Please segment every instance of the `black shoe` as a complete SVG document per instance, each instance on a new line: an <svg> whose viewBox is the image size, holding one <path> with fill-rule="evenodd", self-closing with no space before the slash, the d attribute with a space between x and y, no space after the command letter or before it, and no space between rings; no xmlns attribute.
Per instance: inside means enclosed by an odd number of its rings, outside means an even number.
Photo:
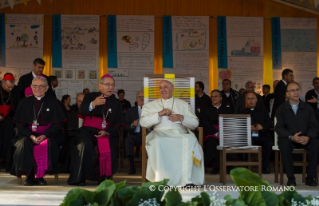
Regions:
<svg viewBox="0 0 319 206"><path fill-rule="evenodd" d="M77 184L77 186L86 186L86 184L85 180Z"/></svg>
<svg viewBox="0 0 319 206"><path fill-rule="evenodd" d="M296 186L296 184L295 180L289 180L288 178L287 186Z"/></svg>
<svg viewBox="0 0 319 206"><path fill-rule="evenodd" d="M36 182L34 176L32 177L33 176L28 176L27 180L24 182L24 185L27 186L31 186L36 184Z"/></svg>
<svg viewBox="0 0 319 206"><path fill-rule="evenodd" d="M306 185L311 186L317 186L318 185L313 178L306 178Z"/></svg>
<svg viewBox="0 0 319 206"><path fill-rule="evenodd" d="M219 173L219 168L215 167L213 167L210 173L210 174L214 174L212 175L217 174Z"/></svg>
<svg viewBox="0 0 319 206"><path fill-rule="evenodd" d="M39 185L47 185L47 182L42 178L37 178L36 180L36 184Z"/></svg>
<svg viewBox="0 0 319 206"><path fill-rule="evenodd" d="M262 168L262 174L270 174L270 172L268 168Z"/></svg>
<svg viewBox="0 0 319 206"><path fill-rule="evenodd" d="M130 175L136 174L136 169L135 168L131 168L128 172L129 176Z"/></svg>

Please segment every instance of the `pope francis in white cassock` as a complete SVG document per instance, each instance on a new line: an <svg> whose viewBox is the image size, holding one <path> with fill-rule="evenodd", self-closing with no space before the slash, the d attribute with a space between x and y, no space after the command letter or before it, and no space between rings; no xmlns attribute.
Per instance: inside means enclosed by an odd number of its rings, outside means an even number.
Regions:
<svg viewBox="0 0 319 206"><path fill-rule="evenodd" d="M168 186L184 186L192 184L197 185L202 185L204 182L204 175L203 154L202 149L192 131L198 126L199 122L196 116L187 102L173 97L174 86L170 81L165 79L160 82L159 87L161 95L161 98L158 99L144 105L142 109L140 125L147 128L153 127L153 130L146 137L146 148L148 157L146 177L150 182L159 181L165 179L169 179Z"/></svg>

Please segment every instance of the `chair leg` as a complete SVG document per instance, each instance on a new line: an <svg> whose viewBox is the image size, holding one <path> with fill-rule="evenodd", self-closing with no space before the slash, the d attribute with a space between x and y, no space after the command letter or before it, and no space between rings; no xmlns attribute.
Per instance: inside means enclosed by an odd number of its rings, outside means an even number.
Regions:
<svg viewBox="0 0 319 206"><path fill-rule="evenodd" d="M54 177L54 184L56 184L57 186L58 182L58 174L55 174Z"/></svg>
<svg viewBox="0 0 319 206"><path fill-rule="evenodd" d="M18 177L17 178L17 183L18 185L22 185L22 176Z"/></svg>
<svg viewBox="0 0 319 206"><path fill-rule="evenodd" d="M304 152L302 155L303 160L302 158L303 163L302 170L302 183L305 183L306 173L306 166L307 168L306 163L307 162L306 159L307 153Z"/></svg>
<svg viewBox="0 0 319 206"><path fill-rule="evenodd" d="M282 156L280 153L280 185L283 185L283 165Z"/></svg>
<svg viewBox="0 0 319 206"><path fill-rule="evenodd" d="M274 167L275 165L275 183L278 183L278 153L280 152L276 151L275 152L275 160L274 165L275 163Z"/></svg>
<svg viewBox="0 0 319 206"><path fill-rule="evenodd" d="M316 180L317 185L318 183L318 174L319 166L317 166L316 177L315 182Z"/></svg>
<svg viewBox="0 0 319 206"><path fill-rule="evenodd" d="M223 156L222 150L219 151L220 155L219 154L220 158L220 169L219 167L220 171L219 170L220 174L220 183L222 183L224 171L223 172L223 168L222 159L223 161L222 154Z"/></svg>
<svg viewBox="0 0 319 206"><path fill-rule="evenodd" d="M223 147L223 185L227 184L226 183L226 174L227 176L226 172L227 174L226 165L226 149L227 148Z"/></svg>
<svg viewBox="0 0 319 206"><path fill-rule="evenodd" d="M258 147L258 165L259 175L262 179L262 147Z"/></svg>
<svg viewBox="0 0 319 206"><path fill-rule="evenodd" d="M249 153L247 155L248 162L251 162L251 155L253 154ZM249 165L248 168L251 172L251 165Z"/></svg>

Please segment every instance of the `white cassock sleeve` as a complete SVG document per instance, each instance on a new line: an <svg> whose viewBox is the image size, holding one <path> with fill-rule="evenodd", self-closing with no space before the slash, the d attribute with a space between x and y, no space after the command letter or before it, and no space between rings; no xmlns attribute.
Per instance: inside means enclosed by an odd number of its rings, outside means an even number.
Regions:
<svg viewBox="0 0 319 206"><path fill-rule="evenodd" d="M160 122L160 118L158 114L158 112L153 112L155 111L151 112L151 110L149 108L145 107L143 107L141 115L140 125L143 127L149 128L156 124L158 124Z"/></svg>
<svg viewBox="0 0 319 206"><path fill-rule="evenodd" d="M193 112L190 106L190 105L187 104L187 110L183 116L184 116L184 119L182 123L183 125L191 130L195 130L198 127L199 123L199 122L196 116Z"/></svg>

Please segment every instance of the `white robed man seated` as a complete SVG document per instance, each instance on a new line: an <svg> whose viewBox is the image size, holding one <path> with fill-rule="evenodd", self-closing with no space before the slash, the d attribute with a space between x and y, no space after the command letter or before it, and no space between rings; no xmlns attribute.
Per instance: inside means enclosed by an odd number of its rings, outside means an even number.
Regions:
<svg viewBox="0 0 319 206"><path fill-rule="evenodd" d="M199 122L196 116L188 103L183 100L173 97L174 85L170 80L164 79L159 84L159 88L161 97L144 105L142 109L140 125L147 128L153 127L153 129L146 137L146 148L148 157L146 177L150 182L160 181L164 179L169 179L168 186L183 186L202 185L204 182L204 175L203 154L202 149L192 131L198 126Z"/></svg>

